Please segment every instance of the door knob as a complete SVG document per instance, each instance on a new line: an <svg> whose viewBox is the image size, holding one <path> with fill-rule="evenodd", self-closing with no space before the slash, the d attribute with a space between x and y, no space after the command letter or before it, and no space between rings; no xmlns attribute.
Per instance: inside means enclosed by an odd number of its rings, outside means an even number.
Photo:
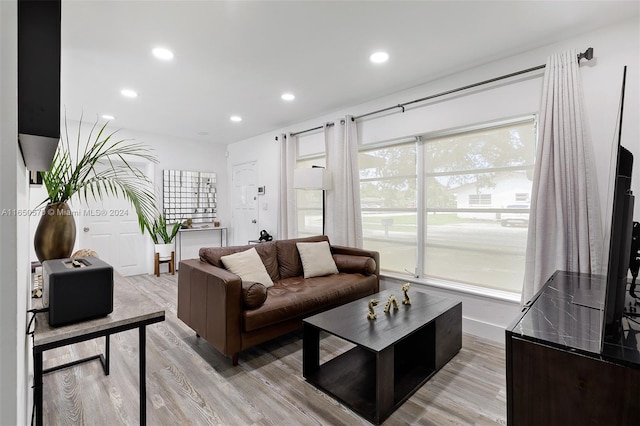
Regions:
<svg viewBox="0 0 640 426"><path fill-rule="evenodd" d="M258 220L254 219L253 218L252 223L256 224L254 223L257 223L257 221Z"/></svg>
<svg viewBox="0 0 640 426"><path fill-rule="evenodd" d="M84 227L83 230L85 232L89 232L90 228L88 227Z"/></svg>

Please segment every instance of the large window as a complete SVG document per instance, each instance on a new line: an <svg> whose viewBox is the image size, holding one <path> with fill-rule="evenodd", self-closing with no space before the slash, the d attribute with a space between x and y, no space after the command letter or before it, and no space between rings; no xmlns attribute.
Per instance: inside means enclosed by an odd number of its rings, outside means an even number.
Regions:
<svg viewBox="0 0 640 426"><path fill-rule="evenodd" d="M417 212L416 142L410 142L391 146L360 151L358 160L360 172L360 184L363 234L364 244L367 249L379 251L381 258L381 267L390 271L415 273L418 251Z"/></svg>
<svg viewBox="0 0 640 426"><path fill-rule="evenodd" d="M298 229L298 237L304 237L322 234L322 190L305 190L297 189L296 194ZM298 159L296 163L296 168L310 168L313 166L325 166L325 158L323 154L322 156L315 156L310 158Z"/></svg>
<svg viewBox="0 0 640 426"><path fill-rule="evenodd" d="M364 246L381 252L381 269L390 271L510 291L520 291L524 272L524 262L535 145L535 125L533 117L508 123L490 125L477 129L454 132L439 136L425 135L416 141L361 150L359 158Z"/></svg>

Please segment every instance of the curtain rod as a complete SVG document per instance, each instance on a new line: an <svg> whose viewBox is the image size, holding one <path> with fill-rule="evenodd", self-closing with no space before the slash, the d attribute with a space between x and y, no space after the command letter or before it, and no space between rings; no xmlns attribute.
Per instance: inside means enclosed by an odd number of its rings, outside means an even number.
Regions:
<svg viewBox="0 0 640 426"><path fill-rule="evenodd" d="M399 104L353 117L354 120L392 110L398 108L402 109L402 112L405 112L405 106L429 100L480 86L516 76L545 68L546 64L541 65L515 72L490 79L461 87L436 94ZM577 58L578 64L582 59L591 60L593 57L593 48L589 47L586 51L578 54ZM324 125L323 125L292 133L290 134L294 136L313 131L323 129ZM335 122L331 122L326 125L331 126L335 125Z"/></svg>

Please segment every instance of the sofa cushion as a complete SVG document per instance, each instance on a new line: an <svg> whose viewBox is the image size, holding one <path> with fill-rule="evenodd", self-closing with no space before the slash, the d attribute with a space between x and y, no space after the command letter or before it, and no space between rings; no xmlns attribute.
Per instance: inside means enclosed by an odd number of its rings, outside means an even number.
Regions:
<svg viewBox="0 0 640 426"><path fill-rule="evenodd" d="M243 246L219 247L215 247L201 248L199 251L199 256L201 260L221 268L225 268L220 259L221 257L246 250L251 247L255 248L261 259L272 281L276 281L280 279L275 241L257 244L252 246L245 245Z"/></svg>
<svg viewBox="0 0 640 426"><path fill-rule="evenodd" d="M328 237L323 235L296 239L280 240L276 241L277 255L277 261L279 268L279 279L284 279L292 277L303 277L303 270L302 265L296 244L299 242L310 242L329 241Z"/></svg>
<svg viewBox="0 0 640 426"><path fill-rule="evenodd" d="M273 286L273 282L266 270L266 269L262 261L255 248L251 248L244 251L224 256L220 258L225 268L231 272L241 277L243 281L252 281L262 283L265 287L269 287Z"/></svg>
<svg viewBox="0 0 640 426"><path fill-rule="evenodd" d="M263 305L256 309L243 311L244 322L243 327L245 332L256 330L273 324L303 316L309 316L318 312L373 294L377 291L378 278L374 275L366 276L359 274L339 274L305 279L301 277L295 277L277 281L274 286L268 289L268 296Z"/></svg>
<svg viewBox="0 0 640 426"><path fill-rule="evenodd" d="M339 271L346 273L361 273L365 275L371 275L375 273L377 264L373 258L366 256L362 256L339 254L334 254L333 258Z"/></svg>
<svg viewBox="0 0 640 426"><path fill-rule="evenodd" d="M324 276L338 273L338 269L332 256L328 241L322 241L320 242L298 242L296 245L299 253L303 268L303 274L304 278L308 278Z"/></svg>
<svg viewBox="0 0 640 426"><path fill-rule="evenodd" d="M257 282L247 281L242 280L242 289L243 307L247 309L254 309L260 307L265 301L267 297L267 288L262 284Z"/></svg>

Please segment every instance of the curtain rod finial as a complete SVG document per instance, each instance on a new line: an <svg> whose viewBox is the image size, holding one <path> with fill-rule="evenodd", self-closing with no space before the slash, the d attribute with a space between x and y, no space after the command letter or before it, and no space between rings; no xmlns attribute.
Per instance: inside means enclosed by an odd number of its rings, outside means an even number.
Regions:
<svg viewBox="0 0 640 426"><path fill-rule="evenodd" d="M581 59L585 59L588 61L592 59L593 57L593 50L595 50L591 47L589 47L585 52L578 54L578 63Z"/></svg>

